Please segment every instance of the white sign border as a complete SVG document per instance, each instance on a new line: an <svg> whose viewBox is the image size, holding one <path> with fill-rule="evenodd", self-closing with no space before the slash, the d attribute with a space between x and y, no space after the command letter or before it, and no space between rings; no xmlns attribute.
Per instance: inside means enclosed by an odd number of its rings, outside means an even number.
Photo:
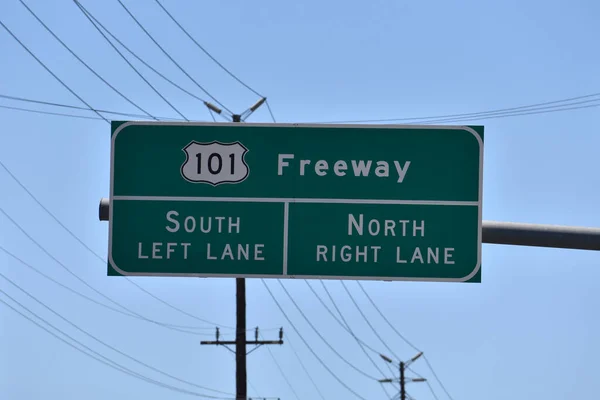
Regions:
<svg viewBox="0 0 600 400"><path fill-rule="evenodd" d="M389 124L375 125L353 124L316 124L294 123L240 123L226 122L222 123L200 122L143 121L128 121L121 124L112 135L110 154L110 182L108 260L112 268L123 276L189 277L207 278L211 277L220 278L250 278L301 279L338 280L403 281L426 282L467 282L477 274L481 268L482 236L482 208L483 186L483 158L484 152L482 139L477 132L468 126L456 125L397 125ZM243 128L244 127L294 128L298 127L305 128L377 129L438 130L462 130L471 133L476 139L479 145L479 188L477 204L478 214L477 263L472 272L466 276L461 278L392 277L309 275L294 275L281 274L273 275L245 274L241 275L235 274L171 273L152 273L128 272L117 267L112 256L112 249L114 185L114 156L115 142L117 135L127 127L140 125L157 126L208 126L217 127L226 126ZM425 204L433 202L410 201L414 204ZM392 204L401 204L406 201L397 201L391 200ZM280 202L287 199L273 199L274 202ZM288 247L284 245L284 256ZM378 203L384 203L384 200L377 200ZM322 199L306 199L310 200L324 200ZM283 264L282 269L287 269ZM437 203L447 203L442 201Z"/></svg>

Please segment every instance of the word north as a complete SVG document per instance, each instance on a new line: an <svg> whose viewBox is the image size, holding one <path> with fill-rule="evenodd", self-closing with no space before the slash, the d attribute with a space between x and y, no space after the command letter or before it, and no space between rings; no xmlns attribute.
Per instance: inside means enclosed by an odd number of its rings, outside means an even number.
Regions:
<svg viewBox="0 0 600 400"><path fill-rule="evenodd" d="M344 160L335 161L331 166L326 160L317 160L313 165L313 161L308 159L300 159L295 162L295 154L278 154L278 175L284 175L284 169L292 168L298 171L300 176L304 176L309 170L314 172L317 176L325 176L332 173L340 177L342 177L348 174L358 177L362 176L367 177L373 174L377 177L390 177L390 165L387 161L359 160L351 160L348 162ZM392 172L396 174L397 179L397 183L402 183L410 166L411 162L407 161L402 165L398 160L392 162L393 167Z"/></svg>

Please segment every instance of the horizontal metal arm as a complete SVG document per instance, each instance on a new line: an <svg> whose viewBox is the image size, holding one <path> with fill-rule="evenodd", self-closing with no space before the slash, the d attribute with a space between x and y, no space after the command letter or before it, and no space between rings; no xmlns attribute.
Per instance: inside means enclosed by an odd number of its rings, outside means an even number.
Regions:
<svg viewBox="0 0 600 400"><path fill-rule="evenodd" d="M600 250L600 228L549 225L507 222L489 221L483 221L482 228L482 243L528 246L557 248L591 250ZM102 198L100 202L99 211L99 217L100 221L109 221L109 198Z"/></svg>
<svg viewBox="0 0 600 400"><path fill-rule="evenodd" d="M589 250L600 250L600 228L535 224L491 221L483 221L483 243L518 245L544 247L563 248Z"/></svg>

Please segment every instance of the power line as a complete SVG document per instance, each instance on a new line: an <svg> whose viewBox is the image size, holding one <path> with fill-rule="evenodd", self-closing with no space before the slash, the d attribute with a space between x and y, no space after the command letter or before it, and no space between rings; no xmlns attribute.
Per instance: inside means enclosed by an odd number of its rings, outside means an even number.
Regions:
<svg viewBox="0 0 600 400"><path fill-rule="evenodd" d="M138 284L132 280L126 277L128 282L129 282L145 293L153 298L158 301L172 309L179 312L184 315L202 322L207 323L227 329L235 329L231 327L215 324L183 310L160 298Z"/></svg>
<svg viewBox="0 0 600 400"><path fill-rule="evenodd" d="M106 260L96 252L82 240L72 231L51 211L28 189L26 185L21 182L4 163L0 159L0 165L8 174L32 199L39 206L60 226L74 239L88 251L105 264ZM7 214L0 207L0 211L6 215L11 221L47 254L55 261L87 286L120 307L141 318L146 319L146 318L128 309L99 292L73 273L63 264L49 253L29 235ZM187 312L163 300L152 294L130 279L126 280L162 303L179 312L192 318L211 325L220 326L227 329L234 329L232 327L216 324L210 321L201 318Z"/></svg>
<svg viewBox="0 0 600 400"><path fill-rule="evenodd" d="M122 311L95 300L55 280L0 246L0 249L15 259L44 277L50 280L68 290L96 304L116 312L167 327L171 327L185 329L214 329L205 327L178 325L164 323L150 319L138 314ZM72 231L51 211L26 187L0 159L0 167L4 169L7 173L50 217L89 252L105 264L107 261L96 252ZM133 281L129 277L125 277L127 281L158 301L171 308L189 317L211 325L218 326L222 329L235 329L232 327L217 324L201 318L187 312L165 301ZM263 328L262 331L272 331L277 330L280 328ZM194 332L183 332L186 333L199 335ZM251 331L254 329L249 329L246 331Z"/></svg>
<svg viewBox="0 0 600 400"><path fill-rule="evenodd" d="M430 391L435 399L435 400L439 400L439 399L432 387L430 382L429 381L425 381L427 385L430 390Z"/></svg>
<svg viewBox="0 0 600 400"><path fill-rule="evenodd" d="M152 379L123 366L107 357L102 355L56 327L32 311L0 289L0 292L34 316L52 328L90 352L85 351L64 339L24 314L0 298L0 302L10 308L21 316L69 346L98 361L112 368L116 369L129 375L153 384L178 392L204 398L223 399L229 399L231 398L220 397L203 394L186 390Z"/></svg>
<svg viewBox="0 0 600 400"><path fill-rule="evenodd" d="M369 350L373 353L377 355L383 354L379 351L378 351L362 340L353 332L348 323L343 316L341 311L323 281L320 282L325 291L336 310L342 319L342 322L325 303L321 297L310 284L306 279L305 282L309 288L321 304L328 312L338 324L352 336L361 346L361 347L365 353L365 348ZM367 356L371 362L375 365L377 370L383 375L385 375L381 369L378 366L371 358ZM391 370L390 364L386 362L386 365L393 374L395 372ZM387 394L387 389L382 385Z"/></svg>
<svg viewBox="0 0 600 400"><path fill-rule="evenodd" d="M57 107L81 110L90 111L96 111L100 113L112 114L116 115L132 117L139 118L148 119L151 118L141 114L119 112L101 109L89 109L89 108L72 105L46 101L38 100L16 96L12 96L8 95L0 94L0 98L30 103L48 105ZM160 120L169 120L182 121L184 120L179 118L165 117L156 117ZM86 118L100 119L101 118L83 116L68 114L64 114L64 116L68 116ZM39 110L23 109L23 111L30 111L37 112ZM12 107L2 106L6 108L10 108ZM45 113L46 112L40 111L39 112Z"/></svg>
<svg viewBox="0 0 600 400"><path fill-rule="evenodd" d="M292 350L301 367L311 382L313 386L321 398L322 400L326 400L325 399L322 393L314 380L305 365L291 341L289 335L288 335L286 340L288 344Z"/></svg>
<svg viewBox="0 0 600 400"><path fill-rule="evenodd" d="M401 360L401 359L387 343L382 338L366 316L354 298L352 294L348 289L344 281L340 281L343 287L350 298L352 302L359 312L369 327L388 351L393 355L396 359Z"/></svg>
<svg viewBox="0 0 600 400"><path fill-rule="evenodd" d="M267 108L274 123L276 123L276 120L269 103L267 99L266 104Z"/></svg>
<svg viewBox="0 0 600 400"><path fill-rule="evenodd" d="M426 363L434 376L439 385L440 385L450 400L452 400L452 396L449 393L445 386L440 379L430 363L427 357L424 354L423 358Z"/></svg>
<svg viewBox="0 0 600 400"><path fill-rule="evenodd" d="M200 88L203 92L231 114L234 113L212 95L201 85L175 60L173 58L154 38L144 27L138 20L129 10L123 3L121 0L117 0L119 3L125 10L134 21L142 30L153 42L178 68L181 71Z"/></svg>
<svg viewBox="0 0 600 400"><path fill-rule="evenodd" d="M398 331L395 327L383 313L368 293L365 289L361 282L357 281L358 285L367 298L371 304L382 318L393 331L407 344L413 349L418 352L422 351L417 347Z"/></svg>
<svg viewBox="0 0 600 400"><path fill-rule="evenodd" d="M82 5L76 0L74 0L79 9L112 47L127 63L142 80L163 100L178 114L186 121L190 121L182 113L179 109L178 109L149 82L123 55L112 43L96 25L90 18L84 10Z"/></svg>
<svg viewBox="0 0 600 400"><path fill-rule="evenodd" d="M323 336L307 317L301 309L285 287L279 279L278 282L284 291L290 299L296 308L309 325L321 339L330 349L335 354L345 363L353 369L362 375L372 380L377 381L377 378L369 374L358 368L350 362L337 351Z"/></svg>
<svg viewBox="0 0 600 400"><path fill-rule="evenodd" d="M421 124L440 123L448 123L475 120L482 120L520 116L558 112L582 109L598 107L600 103L583 106L567 107L567 105L553 106L550 110L542 109L532 109L532 111L515 112L511 112L495 115L491 114L478 117L468 117L449 119L441 119L437 120L433 119L424 121L415 121L419 118L427 118L425 117L411 117L402 120L412 120ZM0 97L36 103L52 105L59 107L63 107L100 112L118 115L131 116L139 118L148 118L138 114L124 113L113 111L87 108L70 105L40 101L36 100L20 98L13 96L0 95ZM93 117L83 117L75 115L52 113L41 111L16 108L14 108L23 111L38 112L44 114L51 114L69 117L91 118ZM345 121L348 122L384 122L380 120L364 120L362 121ZM165 117L159 117L159 119L172 120L182 120L177 118ZM324 124L337 123L343 123L344 121L336 122L323 122ZM6 106L0 106L3 108L13 108ZM269 102L266 102L268 107Z"/></svg>
<svg viewBox="0 0 600 400"><path fill-rule="evenodd" d="M269 293L271 297L285 318L292 327L309 350L317 360L332 376L339 383L351 393L358 398L362 400L367 400L361 396L351 388L335 374L317 354L307 342L285 312L283 308L273 294L271 290L266 283L264 279L260 279Z"/></svg>
<svg viewBox="0 0 600 400"><path fill-rule="evenodd" d="M102 36L111 46L133 69L137 71L133 65L127 59L99 29L98 27L102 28L107 34L129 53L144 65L167 82L181 91L198 100L206 104L206 101L198 96L185 89L173 81L157 70L127 46L104 25L88 10L80 3L76 0L73 0L79 8L96 29L100 32Z"/></svg>
<svg viewBox="0 0 600 400"><path fill-rule="evenodd" d="M169 324L143 317L135 315L103 303L96 300L64 284L39 270L39 269L28 263L16 255L0 245L0 250L23 265L27 267L39 275L59 286L64 289L97 305L118 313L131 317L167 327L171 327L180 328L181 330L188 329L210 329L191 326ZM195 332L184 331L187 333L200 336L207 336L210 334L202 334Z"/></svg>
<svg viewBox="0 0 600 400"><path fill-rule="evenodd" d="M4 210L0 207L0 212L12 222L20 231L42 251L70 274L90 289L102 297L119 307L140 318L155 323L153 321L119 303L92 286L82 278L80 277L64 264L54 256L44 247L38 242L19 224ZM172 330L188 333L184 330L165 324L160 326L163 326Z"/></svg>
<svg viewBox="0 0 600 400"><path fill-rule="evenodd" d="M567 106L572 104L566 104L549 107L542 107L554 104L567 103L577 100L593 98L600 96L600 92L568 98L546 102L526 105L492 110L471 113L451 114L434 116L416 117L391 118L356 120L336 121L324 122L329 124L338 123L360 123L383 122L417 121L422 120L440 120L450 118L456 119L461 118L479 117L490 114L502 113L512 111L520 111L537 107L541 107L540 109L562 107ZM596 101L597 99L587 101L587 102ZM573 103L577 105L582 103ZM580 107L584 109L589 107ZM592 107L600 105L600 104L592 106Z"/></svg>
<svg viewBox="0 0 600 400"><path fill-rule="evenodd" d="M90 116L84 116L72 114L64 113L49 112L45 111L29 109L28 108L16 107L1 105L0 104L0 108L21 111L50 115L68 117L86 119L98 120L102 120L103 118L94 117Z"/></svg>
<svg viewBox="0 0 600 400"><path fill-rule="evenodd" d="M21 40L16 37L10 29L0 20L0 24L31 56L49 73L64 87L84 104L88 107L88 109L95 112L100 117L108 123L110 123L104 116L97 111L89 104L75 92L63 81L42 62Z"/></svg>
<svg viewBox="0 0 600 400"><path fill-rule="evenodd" d="M466 118L461 118L441 120L431 120L420 122L424 124L440 123L448 123L470 121L485 120L521 116L543 114L566 111L576 110L600 107L600 103L590 105L570 107L560 106L562 108L555 108L556 106L537 109L532 109L538 111L533 111L513 112L509 113L492 115L492 114Z"/></svg>
<svg viewBox="0 0 600 400"><path fill-rule="evenodd" d="M213 61L222 69L233 78L242 85L255 94L260 97L264 97L259 93L244 82L234 74L222 64L214 57L201 45L194 38L175 18L160 2L159 0L155 0L160 7L169 17L185 34L191 41Z"/></svg>
<svg viewBox="0 0 600 400"><path fill-rule="evenodd" d="M375 349L369 345L353 334L352 330L341 321L325 303L322 298L318 295L312 286L306 282L313 293L319 301L328 312L339 325L351 335L356 338L357 341L363 346L368 349L372 352L377 355L381 354L381 352Z"/></svg>
<svg viewBox="0 0 600 400"><path fill-rule="evenodd" d="M293 386L290 382L287 376L283 370L281 366L274 355L270 347L267 346L267 349L270 355L281 374L285 381L296 398L296 399L300 400L298 395L296 391ZM261 337L262 339L262 334Z"/></svg>
<svg viewBox="0 0 600 400"><path fill-rule="evenodd" d="M23 0L18 0L40 24L62 45L65 49L91 72L105 84L109 87L116 93L139 110L153 119L157 120L157 118L153 116L130 99L108 82L91 67L85 62L67 45L32 11Z"/></svg>
<svg viewBox="0 0 600 400"><path fill-rule="evenodd" d="M24 318L31 322L48 333L69 346L98 361L103 364L127 374L150 383L178 392L199 397L221 399L226 399L218 397L207 395L189 391L166 384L135 372L111 360L78 341L71 336L65 333L43 319L5 293L0 290L0 292L42 321L65 336L89 351L89 353L62 338L12 306L0 298L0 303L2 303Z"/></svg>
<svg viewBox="0 0 600 400"><path fill-rule="evenodd" d="M349 323L347 321L344 317L343 314L333 298L333 297L327 288L324 282L321 280L321 284L334 307L342 320L344 324L348 329L349 333L352 335L367 358L374 366L381 375L385 375L383 371L379 366L366 351L364 346L350 327ZM386 386L382 384L381 388L389 398L388 390ZM315 295L320 299L310 284L307 280L305 280Z"/></svg>
<svg viewBox="0 0 600 400"><path fill-rule="evenodd" d="M197 388L224 394L233 394L231 393L206 387L177 377L163 371L139 360L137 358L133 357L111 345L103 341L71 321L41 301L0 272L0 276L13 286L40 305L62 320L88 337L123 356L133 361L162 375ZM8 294L0 289L0 291L8 297ZM17 301L11 298L15 302Z"/></svg>
<svg viewBox="0 0 600 400"><path fill-rule="evenodd" d="M369 301L378 313L387 324L404 342L416 351L420 352L422 351L412 343L405 338L395 327L383 313L365 289L360 281L357 282L359 286ZM434 377L438 383L442 388L448 397L452 400L452 397L440 379L430 363L426 355L423 353L423 358L426 363L434 376Z"/></svg>

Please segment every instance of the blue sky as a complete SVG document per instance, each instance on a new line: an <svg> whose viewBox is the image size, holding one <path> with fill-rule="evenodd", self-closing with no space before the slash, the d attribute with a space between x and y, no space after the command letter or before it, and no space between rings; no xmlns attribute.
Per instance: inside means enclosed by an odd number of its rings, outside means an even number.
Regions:
<svg viewBox="0 0 600 400"><path fill-rule="evenodd" d="M598 92L600 59L597 51L599 2L587 1L406 2L402 1L206 2L164 0L164 4L190 33L221 62L268 99L278 122L316 122L418 117L477 112L551 101ZM600 304L598 254L584 251L484 245L482 284L364 282L363 286L396 329L423 352L453 399L591 398L600 388L595 372L600 351L597 309ZM89 338L1 278L0 289L49 322L106 357L145 376L184 390L228 397L181 382L185 381L230 393L234 391L234 358L226 349L199 345L200 340L213 338L214 324L234 326L234 283L232 279L137 278L132 281L194 318L164 305L123 278L106 277L106 266L55 222L3 169L0 207L53 256L99 292L144 317L164 323L198 327L194 336L118 313L84 299L32 271L5 254L0 254L0 272L71 322L124 353L181 380L174 380L133 361ZM600 227L597 154L600 143L597 107L560 112L467 121L485 126L483 219ZM109 194L110 127L104 121L38 114L0 108L0 160L58 219L100 256L106 257L109 224L97 220L98 201ZM192 397L145 382L108 367L72 349L3 305L0 309L0 397L9 399L108 398L184 399ZM286 345L256 350L248 358L250 396L289 398L319 398L298 357L326 399L354 397L320 365L279 310L260 281L248 281L248 326L260 326L266 339L277 336L277 328L284 326ZM176 113L148 87L102 38L73 3L31 0L26 2L50 28L105 79L154 116L177 117ZM0 3L0 20L92 107L139 114L139 110L109 89L66 51L16 0ZM153 1L123 0L129 9L201 85L230 109L242 112L258 98L226 74L187 39ZM1 28L0 94L81 106L79 102ZM358 338L391 357L386 345L405 360L416 353L384 322L355 282L345 283L383 342L364 321L340 282L325 283ZM85 1L81 3L145 60L191 92L206 96L176 68L131 20L117 1ZM284 285L321 335L347 360L372 378L381 376L350 335L335 322L303 281L284 281ZM325 345L294 306L276 280L267 283L305 340L341 381L365 399L389 399L379 384L349 367ZM102 303L117 307L65 271L2 215L0 227L0 245L55 280ZM202 103L163 82L141 65L140 70L188 119L210 120ZM95 116L92 112L46 107L0 98L0 105ZM439 399L448 398L423 359L413 364L415 371L428 379ZM411 384L409 393L419 400L435 399L426 384ZM248 119L254 122L271 121L265 107ZM329 302L320 282L311 285ZM232 338L232 330L222 329L223 336ZM373 359L388 374L384 361ZM270 351L290 383L284 379Z"/></svg>

